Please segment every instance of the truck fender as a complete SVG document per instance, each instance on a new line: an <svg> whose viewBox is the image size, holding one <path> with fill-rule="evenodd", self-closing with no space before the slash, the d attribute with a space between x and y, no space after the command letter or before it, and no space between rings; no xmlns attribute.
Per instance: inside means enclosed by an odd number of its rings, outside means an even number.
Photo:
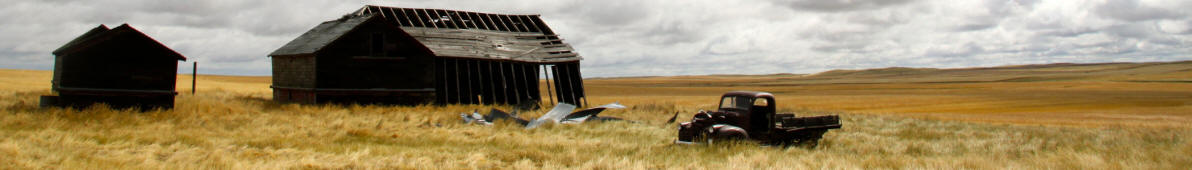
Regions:
<svg viewBox="0 0 1192 170"><path fill-rule="evenodd" d="M725 124L716 124L708 128L708 137L718 139L748 139L749 137L748 132L744 129L736 126Z"/></svg>

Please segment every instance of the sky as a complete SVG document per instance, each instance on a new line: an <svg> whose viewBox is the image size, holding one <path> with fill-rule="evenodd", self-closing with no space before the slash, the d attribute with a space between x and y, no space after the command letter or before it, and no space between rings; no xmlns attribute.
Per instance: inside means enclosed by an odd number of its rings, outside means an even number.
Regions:
<svg viewBox="0 0 1192 170"><path fill-rule="evenodd" d="M51 51L99 24L116 26L126 22L190 59L180 65L179 73L190 73L190 62L199 62L200 74L249 75L269 75L271 71L268 54L323 21L332 20L367 5L445 9L508 14L540 14L547 24L583 57L582 70L584 77L656 76L678 75L812 73L836 69L855 69L897 67L951 68L1056 63L1137 62L1192 60L1192 2L1185 0L760 0L508 0L402 0L396 1L282 0L0 0L0 47L0 68L50 70L54 64Z"/></svg>

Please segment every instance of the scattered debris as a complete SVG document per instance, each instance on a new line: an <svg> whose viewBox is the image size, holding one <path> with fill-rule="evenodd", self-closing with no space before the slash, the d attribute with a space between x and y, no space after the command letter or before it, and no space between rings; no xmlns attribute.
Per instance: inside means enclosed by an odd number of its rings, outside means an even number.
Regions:
<svg viewBox="0 0 1192 170"><path fill-rule="evenodd" d="M569 113L577 107L567 103L559 103L556 107L549 111L545 114L531 122L526 126L526 129L532 129L537 127L546 122L554 122L556 123L562 120Z"/></svg>
<svg viewBox="0 0 1192 170"><path fill-rule="evenodd" d="M460 115L463 120L465 124L475 124L488 125L492 125L492 123L488 121L476 111L472 111L474 112L470 114L465 113L461 113Z"/></svg>
<svg viewBox="0 0 1192 170"><path fill-rule="evenodd" d="M489 113L489 115L484 117L489 123L502 121L503 120L509 120L513 121L518 124L525 126L529 123L529 121L525 119L523 119L517 116L517 110L515 110L512 114L510 113L506 113L503 111L493 108Z"/></svg>
<svg viewBox="0 0 1192 170"><path fill-rule="evenodd" d="M597 116L603 111L609 109L621 109L626 108L625 106L614 102L614 103L572 112L577 106L565 103L558 104L554 108L538 118L531 121L518 117L517 109L512 113L507 113L498 109L492 109L488 115L481 115L477 110L470 113L461 113L460 116L465 124L491 125L496 122L504 120L509 120L526 127L526 129L533 129L546 123L579 124L588 121L620 121L625 119L613 117L603 117Z"/></svg>
<svg viewBox="0 0 1192 170"><path fill-rule="evenodd" d="M609 121L622 120L624 119L612 117L600 117L597 115L607 109L613 108L614 109L622 109L626 108L626 107L615 102L610 104L609 104L591 108L580 110L572 113L564 117L559 123L568 124L577 124L582 123L588 120L605 121Z"/></svg>

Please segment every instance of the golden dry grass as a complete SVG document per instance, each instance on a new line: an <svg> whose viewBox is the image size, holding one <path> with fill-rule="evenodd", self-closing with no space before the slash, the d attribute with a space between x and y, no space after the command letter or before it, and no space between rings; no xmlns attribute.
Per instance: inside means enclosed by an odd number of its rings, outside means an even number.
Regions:
<svg viewBox="0 0 1192 170"><path fill-rule="evenodd" d="M49 94L49 71L0 70L0 139L0 169L408 169L554 169L565 168L590 169L905 169L1181 169L1192 166L1192 129L1188 126L1188 99L1186 83L1131 81L1104 77L1059 81L950 83L916 83L904 82L865 84L820 83L815 80L790 79L793 75L708 79L696 77L588 80L592 105L618 101L632 108L603 113L636 121L549 126L531 131L501 123L493 127L460 124L457 113L490 106L456 105L445 107L355 106L272 104L267 77L200 76L198 95L180 94L175 110L141 112L108 109L102 106L79 110L37 107L37 96ZM769 90L778 94L780 110L806 115L843 114L845 127L827 133L819 148L767 148L745 143L715 146L672 146L676 128L662 122L675 111L685 112L679 119L687 119L694 110L715 108L716 96L726 90ZM1163 80L1188 78L1155 73L1130 78L1153 77ZM189 77L179 76L179 92L189 92ZM757 83L785 83L790 85L761 85Z"/></svg>

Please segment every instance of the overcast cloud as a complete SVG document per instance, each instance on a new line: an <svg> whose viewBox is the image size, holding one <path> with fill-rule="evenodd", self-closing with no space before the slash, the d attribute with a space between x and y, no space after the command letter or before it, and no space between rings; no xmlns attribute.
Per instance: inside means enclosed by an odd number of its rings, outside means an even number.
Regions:
<svg viewBox="0 0 1192 170"><path fill-rule="evenodd" d="M405 7L450 9L497 13L538 14L584 57L583 74L589 77L662 75L811 73L827 70L890 67L965 67L1066 62L1130 62L1192 60L1192 9L1192 1L1138 0L1051 0L745 0L735 1L713 0L527 0L505 1L480 0L446 1L440 0L374 1L303 0L299 1L264 0L0 0L0 59L0 68L35 69L49 70L54 64L50 52L71 39L100 24L116 25L128 23L200 64L201 73L248 75L268 75L270 71L268 53L323 21L335 19L367 4ZM190 71L188 62L179 70L184 74Z"/></svg>

